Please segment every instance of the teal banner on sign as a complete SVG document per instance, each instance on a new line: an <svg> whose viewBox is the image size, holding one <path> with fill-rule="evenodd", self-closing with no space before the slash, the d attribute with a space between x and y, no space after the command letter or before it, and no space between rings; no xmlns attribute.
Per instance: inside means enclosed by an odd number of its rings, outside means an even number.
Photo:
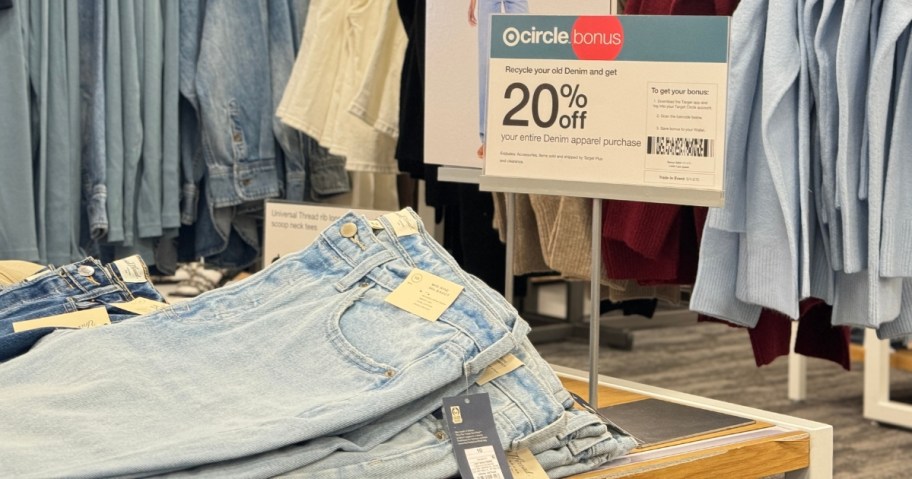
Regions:
<svg viewBox="0 0 912 479"><path fill-rule="evenodd" d="M729 17L675 16L549 16L512 14L494 16L492 21L491 58L586 60L612 60L621 61L727 63Z"/></svg>

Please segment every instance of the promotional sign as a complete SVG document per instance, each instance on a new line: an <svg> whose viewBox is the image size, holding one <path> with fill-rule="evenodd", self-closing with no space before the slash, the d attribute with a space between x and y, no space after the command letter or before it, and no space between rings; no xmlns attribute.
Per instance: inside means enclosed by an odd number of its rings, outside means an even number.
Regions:
<svg viewBox="0 0 912 479"><path fill-rule="evenodd" d="M729 17L495 15L492 22L492 30L485 168L481 183L484 189L718 206L722 204Z"/></svg>
<svg viewBox="0 0 912 479"><path fill-rule="evenodd" d="M550 15L562 14L585 15L610 15L614 13L615 0L476 0L427 2L427 11L425 69L425 163L482 169L483 165L483 153L486 92L489 54L491 50L490 26L492 17L497 14L516 15L527 14Z"/></svg>
<svg viewBox="0 0 912 479"><path fill-rule="evenodd" d="M283 255L295 252L303 249L310 245L326 227L351 210L347 208L275 201L266 201L264 211L264 267L268 266ZM373 219L388 213L387 211L365 210L352 210L368 218Z"/></svg>

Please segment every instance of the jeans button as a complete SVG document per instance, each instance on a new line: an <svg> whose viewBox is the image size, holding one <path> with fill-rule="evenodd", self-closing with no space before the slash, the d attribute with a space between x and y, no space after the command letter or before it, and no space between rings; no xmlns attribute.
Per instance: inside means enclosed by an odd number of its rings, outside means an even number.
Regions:
<svg viewBox="0 0 912 479"><path fill-rule="evenodd" d="M94 274L95 270L92 266L86 265L82 265L78 267L77 272L81 275L87 277L91 276Z"/></svg>
<svg viewBox="0 0 912 479"><path fill-rule="evenodd" d="M356 225L353 223L344 223L340 228L340 233L343 237L348 238L352 238L356 235L358 230Z"/></svg>

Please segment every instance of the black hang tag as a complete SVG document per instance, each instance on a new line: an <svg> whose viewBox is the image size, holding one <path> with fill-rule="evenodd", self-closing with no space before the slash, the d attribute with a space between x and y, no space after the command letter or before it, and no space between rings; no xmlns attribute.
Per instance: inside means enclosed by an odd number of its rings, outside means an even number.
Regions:
<svg viewBox="0 0 912 479"><path fill-rule="evenodd" d="M489 398L487 393L443 398L443 414L449 431L460 473L463 479L513 479L509 466L496 429Z"/></svg>

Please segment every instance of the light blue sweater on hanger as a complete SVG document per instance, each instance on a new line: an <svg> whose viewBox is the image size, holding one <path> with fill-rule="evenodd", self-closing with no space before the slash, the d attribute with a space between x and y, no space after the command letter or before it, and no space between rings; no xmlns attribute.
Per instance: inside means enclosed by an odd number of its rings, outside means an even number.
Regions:
<svg viewBox="0 0 912 479"><path fill-rule="evenodd" d="M912 189L907 188L912 182L912 164L909 157L912 146L912 69L912 49L909 45L911 29L907 28L897 43L897 74L894 78L894 112L885 179L881 244L881 273L885 276L903 276L902 300L899 319L881 325L878 329L878 336L884 339L902 338L912 334L912 278L912 233L912 218L908 209L912 202Z"/></svg>
<svg viewBox="0 0 912 479"><path fill-rule="evenodd" d="M864 140L867 134L867 127L865 106L866 102L865 95L860 93L866 91L870 69L869 47L872 4L881 0L845 0L836 58L836 82L838 102L838 145L835 169L836 205L841 212L843 239L843 270L847 273L857 273L866 269L867 210L859 195L860 168L867 163L867 151Z"/></svg>
<svg viewBox="0 0 912 479"><path fill-rule="evenodd" d="M876 47L872 62L872 74L868 93L869 149L868 213L871 220L869 242L869 296L871 300L871 317L879 319L878 325L898 316L890 328L880 328L879 335L904 333L901 335L912 334L912 309L902 307L903 286L901 278L885 278L882 274L880 249L882 225L880 219L909 217L912 206L912 202L906 204L890 203L888 208L884 201L884 176L889 161L908 161L908 151L891 150L890 108L894 77L902 77L901 73L893 74L897 50L897 43L912 21L912 3L907 0L885 0L883 7ZM900 112L900 104L895 104L893 127L898 121L908 126L908 110ZM885 258L884 263L908 261L908 254L903 257ZM895 156L888 159L888 152L896 152ZM908 136L911 132L907 129L901 135Z"/></svg>
<svg viewBox="0 0 912 479"><path fill-rule="evenodd" d="M748 166L748 221L740 256L737 292L740 300L772 309L797 319L799 310L801 272L808 269L800 253L802 246L799 190L801 181L799 168L798 131L799 100L808 98L799 94L800 47L798 41L798 9L796 0L770 0L762 70L761 134L763 150L767 161L752 163Z"/></svg>
<svg viewBox="0 0 912 479"><path fill-rule="evenodd" d="M817 92L817 117L819 122L820 148L819 165L821 173L821 186L814 194L818 201L818 212L825 227L825 238L830 262L834 270L842 270L843 266L842 230L840 213L836 209L835 174L839 112L836 83L836 56L844 3L842 0L823 0L821 15L813 40L814 52L819 65L819 78Z"/></svg>
<svg viewBox="0 0 912 479"><path fill-rule="evenodd" d="M763 56L768 0L742 2L731 18L731 51L738 53L732 55L729 68L725 182L725 207L710 209L702 239L698 272L690 304L692 310L748 327L756 326L762 307L739 300L736 293L741 235L746 230L747 216L747 165L752 161L765 161L765 158L758 159L752 154L763 149L759 142L761 86L759 79Z"/></svg>
<svg viewBox="0 0 912 479"><path fill-rule="evenodd" d="M839 294L845 293L845 298L840 297L834 308L834 324L861 324L875 328L900 316L902 293L902 280L898 278L883 278L881 272L880 244L881 240L881 219L884 215L903 214L908 215L910 204L901 212L883 212L884 177L888 144L890 106L897 41L912 19L912 4L906 0L886 0L883 4L874 54L871 60L866 101L868 167L867 208L866 212L867 228L866 254L867 269L864 273L847 276L839 287ZM907 319L912 326L912 314ZM903 324L896 324L897 329Z"/></svg>
<svg viewBox="0 0 912 479"><path fill-rule="evenodd" d="M881 274L887 277L912 277L912 208L912 142L912 48L909 48L910 31L908 28L897 43L897 72L894 76L892 127L890 134L884 189L880 258Z"/></svg>

